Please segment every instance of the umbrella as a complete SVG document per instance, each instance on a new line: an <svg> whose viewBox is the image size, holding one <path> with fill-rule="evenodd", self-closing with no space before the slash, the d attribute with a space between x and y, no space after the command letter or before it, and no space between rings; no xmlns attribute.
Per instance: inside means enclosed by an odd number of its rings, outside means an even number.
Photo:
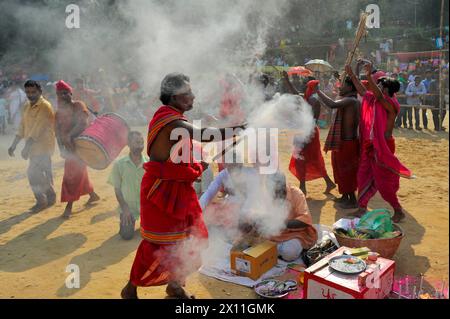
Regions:
<svg viewBox="0 0 450 319"><path fill-rule="evenodd" d="M314 72L328 72L333 70L334 68L327 62L323 60L317 59L313 60L312 60L305 64L305 67L310 70Z"/></svg>
<svg viewBox="0 0 450 319"><path fill-rule="evenodd" d="M293 67L289 68L288 72L288 75L293 75L295 74L299 76L305 76L305 77L309 76L313 76L313 72L304 67L300 66L295 66L297 67Z"/></svg>
<svg viewBox="0 0 450 319"><path fill-rule="evenodd" d="M49 81L50 77L48 75L44 74L35 74L30 77L30 80L39 81Z"/></svg>

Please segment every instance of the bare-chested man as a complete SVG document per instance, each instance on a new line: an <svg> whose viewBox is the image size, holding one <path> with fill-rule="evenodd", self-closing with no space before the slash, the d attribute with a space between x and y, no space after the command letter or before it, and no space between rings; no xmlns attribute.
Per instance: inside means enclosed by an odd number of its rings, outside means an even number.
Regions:
<svg viewBox="0 0 450 319"><path fill-rule="evenodd" d="M342 197L337 200L341 207L347 209L357 207L357 202L355 194L357 187L357 176L359 160L359 144L357 131L359 120L358 116L360 104L357 98L357 91L350 77L346 77L339 89L339 98L335 101L329 97L321 90L317 90L317 94L321 102L329 108L337 110L334 122L330 129L324 148L325 152L332 151L331 157L334 176L335 181L338 185L338 189Z"/></svg>

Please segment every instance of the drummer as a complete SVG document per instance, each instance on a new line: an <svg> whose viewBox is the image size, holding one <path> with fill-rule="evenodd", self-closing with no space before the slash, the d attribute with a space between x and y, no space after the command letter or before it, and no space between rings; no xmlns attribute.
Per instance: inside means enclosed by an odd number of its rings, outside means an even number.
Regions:
<svg viewBox="0 0 450 319"><path fill-rule="evenodd" d="M62 217L69 218L72 212L73 202L77 201L83 195L89 194L91 196L86 204L87 206L99 200L99 196L94 192L93 185L89 180L87 167L74 153L74 139L80 135L85 130L88 125L89 112L85 104L81 101L72 101L72 87L62 80L56 83L56 88L58 107L56 114L56 123L55 128L57 140L60 149L61 155L65 160L64 173L61 195L61 202L68 202Z"/></svg>

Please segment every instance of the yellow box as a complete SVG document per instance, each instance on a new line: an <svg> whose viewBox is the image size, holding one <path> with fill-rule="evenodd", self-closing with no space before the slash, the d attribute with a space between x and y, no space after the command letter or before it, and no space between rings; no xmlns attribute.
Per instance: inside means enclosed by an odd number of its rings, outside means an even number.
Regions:
<svg viewBox="0 0 450 319"><path fill-rule="evenodd" d="M265 241L244 250L232 250L230 254L231 270L234 274L251 278L251 279L256 280L262 275L276 265L278 257L277 246L274 242L269 241Z"/></svg>

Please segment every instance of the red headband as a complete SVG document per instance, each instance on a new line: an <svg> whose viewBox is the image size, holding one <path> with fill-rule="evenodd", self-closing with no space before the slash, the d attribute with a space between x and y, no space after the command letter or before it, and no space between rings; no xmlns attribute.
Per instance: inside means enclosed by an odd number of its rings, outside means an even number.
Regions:
<svg viewBox="0 0 450 319"><path fill-rule="evenodd" d="M72 93L73 89L71 86L62 80L61 80L57 82L55 86L56 87L56 91L66 90Z"/></svg>

